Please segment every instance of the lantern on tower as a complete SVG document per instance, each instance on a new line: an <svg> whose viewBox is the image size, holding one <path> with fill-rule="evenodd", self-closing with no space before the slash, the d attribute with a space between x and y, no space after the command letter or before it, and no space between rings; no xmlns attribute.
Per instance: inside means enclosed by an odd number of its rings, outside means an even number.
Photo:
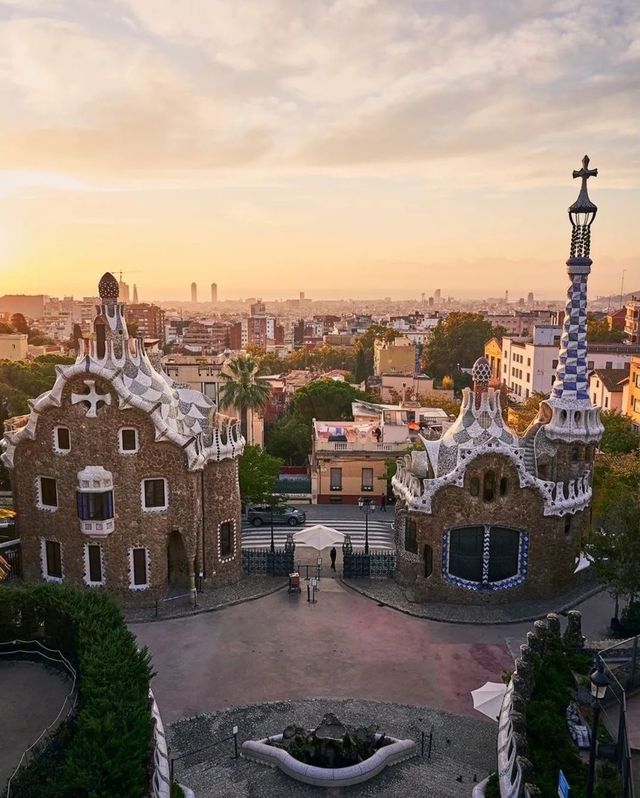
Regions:
<svg viewBox="0 0 640 798"><path fill-rule="evenodd" d="M598 175L598 169L589 169L589 158L586 154L582 161L582 169L573 171L573 179L580 177L582 181L580 191L577 199L568 209L569 216L572 227L572 233L570 255L570 259L589 260L590 246L590 227L595 218L597 211L597 207L588 197L587 180Z"/></svg>

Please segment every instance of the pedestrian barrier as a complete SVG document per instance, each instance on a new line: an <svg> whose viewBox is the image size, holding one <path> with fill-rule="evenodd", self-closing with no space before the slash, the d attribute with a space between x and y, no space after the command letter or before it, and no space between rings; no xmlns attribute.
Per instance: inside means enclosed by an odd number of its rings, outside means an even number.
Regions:
<svg viewBox="0 0 640 798"><path fill-rule="evenodd" d="M366 553L343 551L343 578L388 578L392 577L395 570L395 552L372 552Z"/></svg>
<svg viewBox="0 0 640 798"><path fill-rule="evenodd" d="M259 549L243 548L242 553L243 568L246 574L257 574L279 576L287 576L295 570L294 565L294 551L285 549L276 549L273 551L267 548Z"/></svg>

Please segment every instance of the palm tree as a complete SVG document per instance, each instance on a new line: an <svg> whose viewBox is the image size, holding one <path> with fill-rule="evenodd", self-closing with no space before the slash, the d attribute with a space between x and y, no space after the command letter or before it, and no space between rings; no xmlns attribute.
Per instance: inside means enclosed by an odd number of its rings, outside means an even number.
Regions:
<svg viewBox="0 0 640 798"><path fill-rule="evenodd" d="M224 382L221 393L221 399L223 406L236 408L240 414L240 418L242 434L248 442L248 424L249 412L253 415L254 410L263 410L269 401L271 390L269 384L258 380L260 372L258 362L250 355L238 355L226 363L222 375Z"/></svg>

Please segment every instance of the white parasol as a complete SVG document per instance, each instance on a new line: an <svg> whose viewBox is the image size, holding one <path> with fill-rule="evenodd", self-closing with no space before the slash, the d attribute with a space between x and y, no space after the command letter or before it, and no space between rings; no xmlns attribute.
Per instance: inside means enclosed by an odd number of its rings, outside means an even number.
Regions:
<svg viewBox="0 0 640 798"><path fill-rule="evenodd" d="M475 709L493 720L497 720L499 715L502 704L507 687L504 683L487 682L482 686L472 691L471 692L474 710Z"/></svg>

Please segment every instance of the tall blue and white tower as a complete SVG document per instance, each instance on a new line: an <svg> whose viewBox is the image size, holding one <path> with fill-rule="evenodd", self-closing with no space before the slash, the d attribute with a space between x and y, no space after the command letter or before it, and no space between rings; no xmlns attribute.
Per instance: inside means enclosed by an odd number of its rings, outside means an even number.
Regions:
<svg viewBox="0 0 640 798"><path fill-rule="evenodd" d="M585 154L581 170L573 170L573 178L581 178L581 188L577 199L568 209L572 229L569 259L566 263L570 281L568 292L556 374L550 398L541 404L540 420L545 422L546 437L550 440L588 444L599 442L603 432L599 409L590 402L588 390L587 328L587 283L592 263L590 256L591 226L597 214L597 207L588 196L587 180L598 175L597 169L589 169L589 157Z"/></svg>

